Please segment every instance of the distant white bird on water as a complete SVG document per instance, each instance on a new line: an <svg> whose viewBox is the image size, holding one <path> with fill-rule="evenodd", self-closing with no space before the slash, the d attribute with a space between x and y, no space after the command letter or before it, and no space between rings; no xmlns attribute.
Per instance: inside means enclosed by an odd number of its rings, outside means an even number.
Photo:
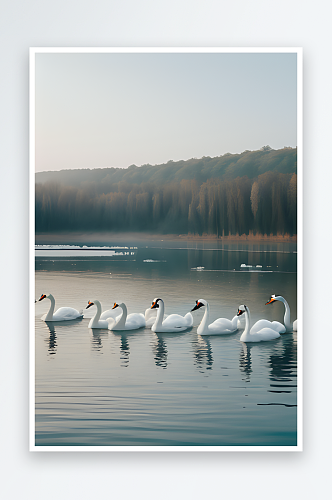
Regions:
<svg viewBox="0 0 332 500"><path fill-rule="evenodd" d="M116 319L110 318L108 320L108 329L114 331L135 330L140 328L144 328L146 325L144 314L140 313L135 313L127 314L127 306L123 303L118 304L114 303L113 309L118 308L122 309L122 315L120 314Z"/></svg>
<svg viewBox="0 0 332 500"><path fill-rule="evenodd" d="M151 305L151 309L158 309L156 320L151 328L152 331L157 333L166 332L172 333L181 331L185 330L189 328L193 325L193 317L190 311L184 316L177 314L172 314L164 318L164 301L160 298L155 298Z"/></svg>
<svg viewBox="0 0 332 500"><path fill-rule="evenodd" d="M87 306L86 309L90 308L90 307L95 305L97 308L97 310L94 316L90 321L88 327L89 328L101 328L108 329L108 322L107 318L111 317L110 316L106 314L110 312L110 310L106 311L103 314L107 316L103 318L102 311L101 303L97 300L92 301L94 302L89 301Z"/></svg>
<svg viewBox="0 0 332 500"><path fill-rule="evenodd" d="M56 312L54 312L55 306L55 300L52 294L46 295L42 294L38 301L44 300L45 298L50 300L51 304L48 312L41 317L42 320L47 321L65 321L77 319L83 317L83 311L79 311L73 308L69 307L63 307L59 308Z"/></svg>
<svg viewBox="0 0 332 500"><path fill-rule="evenodd" d="M276 295L271 295L270 300L264 305L275 303L275 301L279 301L283 303L285 307L284 320L284 324L286 328L286 332L296 332L297 330L297 320L296 320L292 323L291 324L290 317L290 308L288 302L282 296Z"/></svg>
<svg viewBox="0 0 332 500"><path fill-rule="evenodd" d="M196 304L192 310L193 311L197 310L205 305L206 308L203 317L197 329L197 333L200 335L218 335L235 333L238 329L238 323L239 319L236 314L232 320L225 318L219 318L210 324L209 323L209 310L210 312L209 304L206 300L202 299L196 300Z"/></svg>
<svg viewBox="0 0 332 500"><path fill-rule="evenodd" d="M248 307L244 305L239 305L237 316L244 314L245 316L245 328L240 338L240 341L245 342L254 342L267 341L275 339L280 337L280 333L284 333L286 330L286 328L278 322L270 322L267 320L258 320L250 329L250 312Z"/></svg>

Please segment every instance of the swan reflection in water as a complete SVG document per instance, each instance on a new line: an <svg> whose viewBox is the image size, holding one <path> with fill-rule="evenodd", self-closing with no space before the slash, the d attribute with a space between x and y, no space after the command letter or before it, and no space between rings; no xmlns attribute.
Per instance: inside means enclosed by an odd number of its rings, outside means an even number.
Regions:
<svg viewBox="0 0 332 500"><path fill-rule="evenodd" d="M57 340L56 331L54 325L51 323L47 323L47 326L49 330L49 338L44 341L48 344L48 353L51 355L55 355L57 350Z"/></svg>
<svg viewBox="0 0 332 500"><path fill-rule="evenodd" d="M116 330L111 333L115 336L115 337L120 339L120 366L123 367L128 367L129 365L130 346L129 345L129 337L137 335L137 333L135 333L131 334L130 332L120 331L116 331Z"/></svg>
<svg viewBox="0 0 332 500"><path fill-rule="evenodd" d="M81 323L82 319L83 318L78 318L70 321L70 325L69 327L68 321L61 321L53 322L45 321L45 324L49 331L49 335L48 339L45 340L48 345L48 353L51 355L55 355L57 351L58 344L57 343L57 329L58 331L62 328L66 328L64 329L70 328L74 325Z"/></svg>
<svg viewBox="0 0 332 500"><path fill-rule="evenodd" d="M108 337L108 332L106 332L102 329L91 329L91 333L92 349L96 351L101 351L103 347L102 341L103 337L104 339Z"/></svg>
<svg viewBox="0 0 332 500"><path fill-rule="evenodd" d="M194 363L200 370L203 374L203 369L210 370L212 369L213 361L212 350L210 342L208 338L204 338L200 335L197 334L197 336L194 340L192 344L193 347Z"/></svg>
<svg viewBox="0 0 332 500"><path fill-rule="evenodd" d="M129 357L130 353L129 342L126 334L121 334L120 354L121 366L124 367L128 367L129 363Z"/></svg>
<svg viewBox="0 0 332 500"><path fill-rule="evenodd" d="M269 356L268 365L270 369L270 373L269 375L271 382L288 382L292 381L296 377L297 369L297 349L296 342L294 337L285 336L282 343L278 345L278 348Z"/></svg>
<svg viewBox="0 0 332 500"><path fill-rule="evenodd" d="M154 358L156 366L161 367L165 369L167 368L168 361L167 360L168 356L168 352L166 340L174 345L177 340L182 338L189 330L176 333L167 332L163 332L155 333L154 331L154 336L152 344L152 348L154 353Z"/></svg>
<svg viewBox="0 0 332 500"><path fill-rule="evenodd" d="M242 380L246 382L250 382L250 378L252 371L252 367L251 350L253 346L245 343L242 343L239 360L239 365L240 371L244 374L244 378Z"/></svg>
<svg viewBox="0 0 332 500"><path fill-rule="evenodd" d="M155 333L154 337L154 341L152 345L152 347L154 354L154 358L156 366L165 369L167 368L167 358L168 352L166 343L163 337L163 334L159 334Z"/></svg>
<svg viewBox="0 0 332 500"><path fill-rule="evenodd" d="M282 336L278 343L267 345L264 343L249 345L245 343L242 343L239 360L239 366L240 370L246 377L242 379L246 382L250 382L250 377L253 372L252 353L252 349L255 349L256 354L265 358L266 362L264 364L269 368L269 376L271 383L271 388L279 386L272 383L290 382L296 377L297 354L296 343L293 338ZM279 392L273 390L271 392Z"/></svg>

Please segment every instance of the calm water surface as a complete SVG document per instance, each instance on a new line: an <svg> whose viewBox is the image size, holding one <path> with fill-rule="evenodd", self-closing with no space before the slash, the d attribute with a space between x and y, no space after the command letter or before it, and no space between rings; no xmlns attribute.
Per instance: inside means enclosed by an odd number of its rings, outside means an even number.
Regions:
<svg viewBox="0 0 332 500"><path fill-rule="evenodd" d="M69 306L84 310L84 318L76 321L46 324L40 318L49 308L48 299L36 304L36 445L45 446L183 445L238 446L292 446L297 444L297 349L296 334L286 334L277 340L255 344L244 344L239 341L242 330L233 335L202 337L197 334L197 327L205 311L194 312L194 326L190 331L174 334L155 334L149 328L127 333L88 329L89 318L94 314L94 308L85 311L88 300L100 300L104 309L110 309L114 302L126 302L129 312L144 312L156 296L164 299L167 313L185 313L193 307L196 299L205 298L210 304L210 321L220 317L232 318L243 303L250 308L253 322L261 318L283 321L284 304L264 306L272 293L283 295L290 304L292 320L296 319L296 244L256 245L240 244L148 242L122 245L96 245L92 248L36 247L36 299L43 293L52 293L56 300L56 307Z"/></svg>

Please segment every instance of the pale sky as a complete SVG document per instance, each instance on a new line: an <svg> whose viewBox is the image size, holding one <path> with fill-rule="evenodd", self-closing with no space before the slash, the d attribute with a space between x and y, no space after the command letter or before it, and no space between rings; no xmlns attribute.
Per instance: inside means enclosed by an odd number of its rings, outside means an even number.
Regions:
<svg viewBox="0 0 332 500"><path fill-rule="evenodd" d="M296 146L297 120L297 55L292 53L210 54L189 53L155 54L71 54L37 53L36 58L36 171L84 168L127 167L132 164L156 164L202 156L217 156L227 153L239 153L245 150L256 150L267 144L274 149Z"/></svg>

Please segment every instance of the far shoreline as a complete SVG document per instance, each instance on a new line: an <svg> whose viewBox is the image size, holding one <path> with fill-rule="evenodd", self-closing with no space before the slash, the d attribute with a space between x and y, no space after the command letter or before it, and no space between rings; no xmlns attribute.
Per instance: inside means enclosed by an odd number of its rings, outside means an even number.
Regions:
<svg viewBox="0 0 332 500"><path fill-rule="evenodd" d="M35 244L39 245L44 244L70 244L102 242L104 243L134 241L169 241L200 242L205 241L209 242L230 243L297 243L297 235L280 234L274 235L261 234L237 235L220 236L205 234L201 235L195 234L166 234L142 232L96 232L72 231L70 232L62 232L36 233L35 238Z"/></svg>

